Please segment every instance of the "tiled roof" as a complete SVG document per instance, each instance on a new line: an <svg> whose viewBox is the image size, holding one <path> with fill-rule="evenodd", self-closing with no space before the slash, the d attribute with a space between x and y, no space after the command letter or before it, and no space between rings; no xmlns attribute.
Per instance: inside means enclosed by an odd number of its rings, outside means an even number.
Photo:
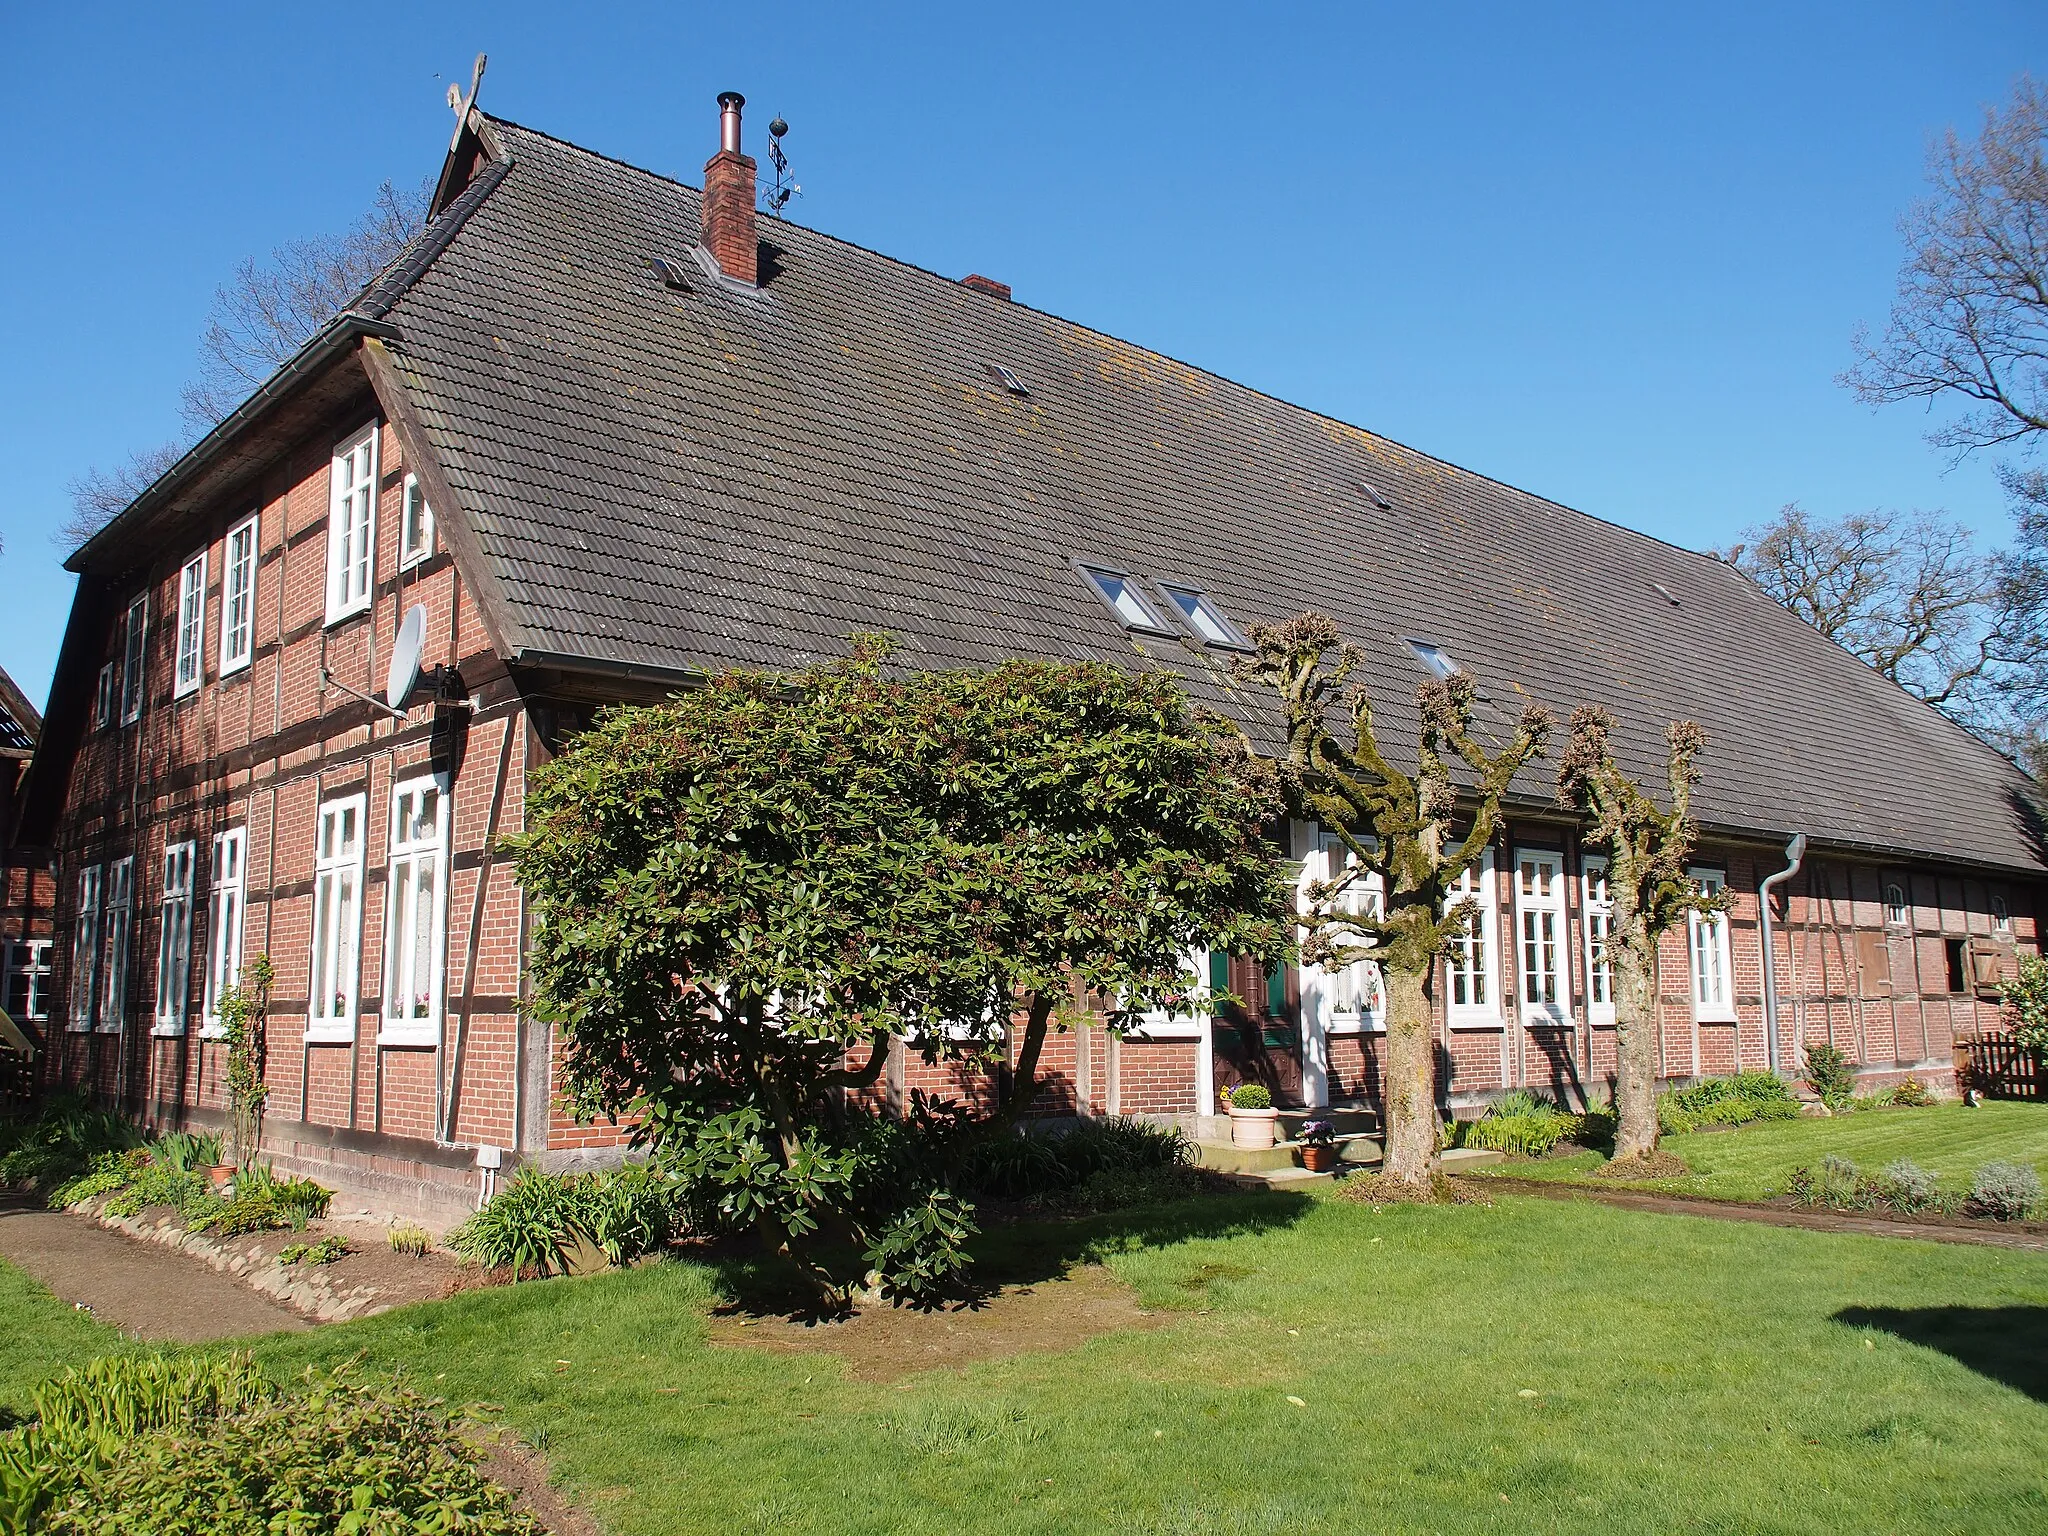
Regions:
<svg viewBox="0 0 2048 1536"><path fill-rule="evenodd" d="M41 725L41 717L4 670L0 668L0 756L27 756L33 752Z"/></svg>
<svg viewBox="0 0 2048 1536"><path fill-rule="evenodd" d="M1394 741L1412 735L1412 693L1421 676L1404 636L1439 641L1492 692L1503 721L1526 695L1558 710L1599 701L1621 717L1624 756L1655 780L1667 721L1697 718L1711 738L1699 811L1710 826L2028 869L2042 866L2024 777L2009 762L1785 612L1726 564L1585 515L1132 345L800 227L763 218L766 282L757 294L705 278L689 254L699 235L697 191L514 125L492 122L511 161L389 301L397 369L479 547L511 649L663 670L792 665L837 652L851 629L892 629L913 665L978 664L1013 655L1159 661L1271 740L1263 703L1232 693L1219 656L1188 640L1128 637L1073 569L1083 559L1201 586L1241 625L1321 608L1367 650L1366 678ZM693 291L674 292L648 269L652 255L682 261ZM1011 368L1030 394L1012 395L989 369ZM1540 769L1520 786L1535 801L1549 789Z"/></svg>

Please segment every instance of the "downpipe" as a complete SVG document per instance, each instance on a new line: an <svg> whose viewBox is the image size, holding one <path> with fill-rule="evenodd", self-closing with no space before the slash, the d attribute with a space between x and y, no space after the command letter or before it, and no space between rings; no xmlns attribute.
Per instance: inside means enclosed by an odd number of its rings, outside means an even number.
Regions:
<svg viewBox="0 0 2048 1536"><path fill-rule="evenodd" d="M1802 832L1792 837L1785 849L1786 867L1764 879L1759 886L1760 924L1763 966L1764 1008L1768 1066L1774 1074L1782 1071L1780 1041L1777 981L1775 975L1774 930L1771 906L1772 897L1776 889L1790 880L1799 872L1808 843L1808 835Z"/></svg>

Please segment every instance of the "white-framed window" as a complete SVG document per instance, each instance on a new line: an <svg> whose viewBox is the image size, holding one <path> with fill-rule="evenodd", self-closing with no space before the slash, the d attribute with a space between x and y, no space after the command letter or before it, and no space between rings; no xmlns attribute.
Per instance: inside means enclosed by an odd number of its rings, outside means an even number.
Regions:
<svg viewBox="0 0 2048 1536"><path fill-rule="evenodd" d="M258 556L259 515L253 515L230 531L225 542L219 670L223 676L248 666L252 658L255 599L255 585Z"/></svg>
<svg viewBox="0 0 2048 1536"><path fill-rule="evenodd" d="M1884 887L1885 922L1891 926L1905 926L1909 923L1910 910L1904 885L1897 881L1888 881Z"/></svg>
<svg viewBox="0 0 2048 1536"><path fill-rule="evenodd" d="M0 1006L17 1021L43 1021L49 1019L53 945L50 940L10 940L5 952L4 976L0 976Z"/></svg>
<svg viewBox="0 0 2048 1536"><path fill-rule="evenodd" d="M103 890L101 865L90 865L80 869L77 906L74 925L67 1027L76 1032L90 1031L95 1025L100 924Z"/></svg>
<svg viewBox="0 0 2048 1536"><path fill-rule="evenodd" d="M450 834L446 785L432 776L393 786L387 887L383 1020L379 1039L387 1044L438 1044L444 995L447 855Z"/></svg>
<svg viewBox="0 0 2048 1536"><path fill-rule="evenodd" d="M241 966L244 920L246 829L236 828L217 834L212 841L210 868L206 966L202 1003L202 1035L215 1036L221 1033L220 1001L224 993L237 984Z"/></svg>
<svg viewBox="0 0 2048 1536"><path fill-rule="evenodd" d="M378 473L378 426L373 421L334 449L331 468L326 621L328 625L369 608L374 570L375 516Z"/></svg>
<svg viewBox="0 0 2048 1536"><path fill-rule="evenodd" d="M1584 928L1588 1020L1595 1024L1613 1024L1616 1016L1611 946L1613 931L1613 908L1608 876L1609 862L1605 856L1587 855L1582 860L1582 909Z"/></svg>
<svg viewBox="0 0 2048 1536"><path fill-rule="evenodd" d="M354 1039L359 991L358 954L362 922L361 891L363 873L366 797L361 793L321 805L316 826L316 852L307 1040L345 1043Z"/></svg>
<svg viewBox="0 0 2048 1536"><path fill-rule="evenodd" d="M399 569L403 570L426 559L433 552L435 527L433 513L417 475L408 473L404 479L400 541Z"/></svg>
<svg viewBox="0 0 2048 1536"><path fill-rule="evenodd" d="M168 845L163 855L160 906L159 945L156 985L155 1034L183 1035L189 998L190 953L193 913L193 888L196 844L190 840Z"/></svg>
<svg viewBox="0 0 2048 1536"><path fill-rule="evenodd" d="M1696 910L1689 914L1689 945L1693 1005L1696 1018L1709 1021L1731 1021L1736 1018L1732 989L1728 917L1725 910L1702 913ZM1718 869L1695 865L1687 873L1702 894L1713 896L1725 889L1725 873Z"/></svg>
<svg viewBox="0 0 2048 1536"><path fill-rule="evenodd" d="M105 971L97 1028L102 1032L119 1033L126 1025L134 901L133 856L125 856L107 865L103 922L106 934Z"/></svg>
<svg viewBox="0 0 2048 1536"><path fill-rule="evenodd" d="M120 664L116 661L109 661L99 670L94 711L94 728L103 729L113 726L118 720Z"/></svg>
<svg viewBox="0 0 2048 1536"><path fill-rule="evenodd" d="M1357 1034L1385 1030L1385 991L1381 966L1375 961L1361 960L1333 973L1316 966L1304 966L1301 973L1304 1015L1319 1019L1326 1034ZM1334 881L1358 861L1337 833L1317 828L1317 849L1312 859L1304 860L1303 886L1311 880ZM1336 898L1338 909L1356 916L1377 918L1383 911L1383 882L1378 872L1368 872L1356 879Z"/></svg>
<svg viewBox="0 0 2048 1536"><path fill-rule="evenodd" d="M1480 911L1463 936L1454 940L1447 956L1447 1014L1450 1028L1498 1027L1502 1017L1495 971L1498 940L1495 889L1495 855L1489 847L1476 867L1465 870L1447 894L1446 909L1466 901L1475 901Z"/></svg>
<svg viewBox="0 0 2048 1536"><path fill-rule="evenodd" d="M197 690L203 678L202 652L207 578L207 554L203 550L184 565L180 577L174 677L174 697L182 697Z"/></svg>
<svg viewBox="0 0 2048 1536"><path fill-rule="evenodd" d="M1994 930L2002 936L2011 934L2012 926L2009 904L2006 897L1999 893L1992 893L1989 898L1989 904Z"/></svg>
<svg viewBox="0 0 2048 1536"><path fill-rule="evenodd" d="M1228 992L1227 970L1229 958L1221 950L1191 949L1182 956L1183 975L1192 983L1189 989L1193 1000L1202 1005L1183 1013L1170 1013L1163 1009L1148 1010L1140 1016L1140 1026L1131 1032L1133 1037L1146 1039L1199 1038L1209 1029L1212 1020L1205 1004L1215 992Z"/></svg>
<svg viewBox="0 0 2048 1536"><path fill-rule="evenodd" d="M121 703L121 724L126 725L138 720L144 705L146 683L146 648L148 601L146 593L135 598L128 607L125 627Z"/></svg>
<svg viewBox="0 0 2048 1536"><path fill-rule="evenodd" d="M1515 852L1515 881L1514 890L1520 1010L1524 1024L1564 1024L1568 1018L1570 1005L1566 942L1565 895L1562 855L1556 851L1519 849Z"/></svg>

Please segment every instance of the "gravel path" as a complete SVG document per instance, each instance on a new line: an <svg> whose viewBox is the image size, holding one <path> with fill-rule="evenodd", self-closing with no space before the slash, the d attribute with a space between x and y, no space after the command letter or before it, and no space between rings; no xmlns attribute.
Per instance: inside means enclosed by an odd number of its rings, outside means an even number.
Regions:
<svg viewBox="0 0 2048 1536"><path fill-rule="evenodd" d="M189 1343L309 1328L307 1320L198 1260L168 1248L136 1242L73 1214L46 1210L19 1199L0 1199L0 1256L46 1286L61 1300L84 1305L100 1320L146 1340Z"/></svg>

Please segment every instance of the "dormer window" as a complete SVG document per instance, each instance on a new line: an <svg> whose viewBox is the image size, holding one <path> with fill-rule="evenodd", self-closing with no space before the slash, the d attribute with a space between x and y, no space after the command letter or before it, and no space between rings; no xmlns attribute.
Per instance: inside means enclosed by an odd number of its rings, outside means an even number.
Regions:
<svg viewBox="0 0 2048 1536"><path fill-rule="evenodd" d="M1192 587L1162 583L1160 588L1188 627L1207 644L1235 649L1251 649L1247 639L1206 594Z"/></svg>
<svg viewBox="0 0 2048 1536"><path fill-rule="evenodd" d="M1405 643L1423 668L1432 676L1440 680L1446 680L1463 669L1447 650L1435 643L1413 638L1405 638Z"/></svg>
<svg viewBox="0 0 2048 1536"><path fill-rule="evenodd" d="M1083 565L1079 568L1092 588L1126 628L1171 633L1166 624L1140 590L1134 578L1120 571Z"/></svg>

